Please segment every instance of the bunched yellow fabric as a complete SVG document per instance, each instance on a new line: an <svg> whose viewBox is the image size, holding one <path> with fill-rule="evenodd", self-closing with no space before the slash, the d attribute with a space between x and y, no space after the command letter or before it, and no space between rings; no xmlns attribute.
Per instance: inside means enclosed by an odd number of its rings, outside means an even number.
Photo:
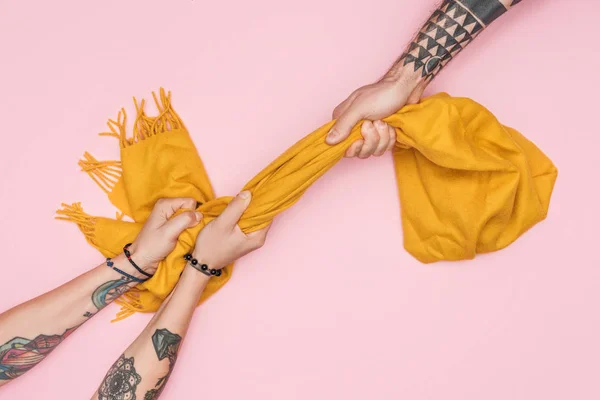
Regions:
<svg viewBox="0 0 600 400"><path fill-rule="evenodd" d="M405 248L420 261L427 263L443 260L471 259L478 253L490 252L506 247L532 226L546 217L557 171L552 162L533 144L516 131L503 125L484 107L469 99L438 94L406 107L384 120L396 128L397 142L393 152L401 206ZM118 120L109 120L110 132L104 134L119 139L122 161L99 161L86 152L79 165L98 183L121 213L116 219L88 216L78 204L64 205L57 218L76 222L87 240L106 257L113 257L120 253L124 244L134 240L157 200L164 197L193 197L203 204L197 209L204 214L203 223L182 233L174 251L160 265L154 277L130 291L118 300L122 308L116 319L122 319L136 312L154 312L173 289L185 265L183 257L193 246L200 230L222 212L232 197L215 198L208 176L185 126L171 105L171 96L161 89L159 98L153 95L160 113L155 117L146 116L143 103L135 101L137 113L132 137L127 137L125 111L120 111ZM252 192L252 202L238 223L246 234L265 227L279 214L294 204L313 183L340 160L351 143L360 138L360 124L355 127L347 140L333 147L325 144L325 136L333 124L333 120L302 139L275 160L245 185L244 189ZM212 278L202 296L201 302L213 294L230 279L233 268L230 264L221 276ZM129 216L134 222L122 221L123 214Z"/></svg>

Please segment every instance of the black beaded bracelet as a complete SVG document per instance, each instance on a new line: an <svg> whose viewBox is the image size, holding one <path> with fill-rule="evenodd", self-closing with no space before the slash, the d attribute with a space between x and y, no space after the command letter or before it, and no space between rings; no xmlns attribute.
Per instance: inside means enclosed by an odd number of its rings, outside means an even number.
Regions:
<svg viewBox="0 0 600 400"><path fill-rule="evenodd" d="M199 264L198 260L194 258L193 257L192 255L188 253L184 257L184 259L190 263L192 267L196 269L204 274L208 276L221 276L221 273L222 274L220 269L209 269L207 264Z"/></svg>
<svg viewBox="0 0 600 400"><path fill-rule="evenodd" d="M131 258L131 254L128 249L132 244L133 243L129 243L124 246L123 251L126 257L133 267L139 272L145 276L149 278L153 277L153 275L148 273L144 271L139 267L137 265Z"/></svg>

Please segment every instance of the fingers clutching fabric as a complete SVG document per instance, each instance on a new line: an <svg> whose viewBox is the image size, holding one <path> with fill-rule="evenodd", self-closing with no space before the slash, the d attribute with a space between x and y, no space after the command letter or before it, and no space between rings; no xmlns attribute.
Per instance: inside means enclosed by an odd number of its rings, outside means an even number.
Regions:
<svg viewBox="0 0 600 400"><path fill-rule="evenodd" d="M239 217L237 225L248 238L261 236L253 233L267 228L275 217L293 205L312 184L339 161L357 140L367 140L360 131L367 130L388 141L384 148L394 147L394 160L402 211L404 247L421 262L468 259L477 253L493 251L505 247L536 223L545 218L557 172L551 161L534 145L514 130L502 126L488 110L471 100L439 94L407 107L381 120L388 125L387 132L375 124L357 124L335 145L326 144L326 136L336 122L330 122L297 142L253 178L242 190L251 192L252 200L246 209L228 210L225 215L230 215L230 226ZM158 197L191 197L204 203L197 209L203 216L202 221L181 234L173 251L160 265L154 277L142 285L123 302L133 312L155 310L174 287L185 264L183 256L192 249L200 231L225 211L228 204L235 201L232 197L213 198L208 180L192 142L187 131L183 128L155 134L147 144L132 144L122 151L123 178L121 187L136 224L85 216L75 205L64 213L70 213L90 242L104 253L120 252L121 240L136 235ZM201 301L207 298L227 282L232 272L231 264L223 270L222 276L210 279ZM376 145L371 151L379 155L384 147Z"/></svg>
<svg viewBox="0 0 600 400"><path fill-rule="evenodd" d="M251 194L247 191L243 191L234 198L217 218L208 223L200 232L196 240L194 254L201 254L202 259L198 258L198 261L203 263L214 269L220 269L237 259L261 247L265 242L269 227L263 228L257 231L247 234L243 233L238 224L240 218L251 202Z"/></svg>

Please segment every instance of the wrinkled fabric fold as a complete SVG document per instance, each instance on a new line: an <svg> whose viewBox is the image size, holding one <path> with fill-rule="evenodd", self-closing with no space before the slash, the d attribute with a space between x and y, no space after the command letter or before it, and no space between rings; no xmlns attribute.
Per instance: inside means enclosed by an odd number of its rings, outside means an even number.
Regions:
<svg viewBox="0 0 600 400"><path fill-rule="evenodd" d="M557 170L550 160L533 144L514 129L504 126L484 107L469 99L438 94L406 107L384 120L396 129L397 139L393 154L400 201L405 248L421 262L471 259L478 253L490 252L504 248L547 215ZM215 198L207 173L185 126L172 107L170 95L161 90L159 98L155 96L159 114L155 117L147 117L143 102L136 105L137 114L132 137L127 137L125 110L121 112L118 119L109 121L110 132L104 134L118 139L121 147L121 161L100 162L86 152L80 165L98 184L121 213L117 219L88 216L78 203L58 211L59 218L76 222L89 242L108 258L119 254L124 244L135 239L158 198L166 197L192 197L202 204L197 208L205 215L201 224L184 232L180 237L175 249L160 265L154 277L118 299L123 308L117 319L139 312L154 312L174 287L185 264L182 256L192 249L197 235L203 227L222 212L233 197ZM243 188L252 192L252 202L238 223L246 234L266 227L279 214L296 203L309 187L340 160L349 146L361 136L359 123L344 142L334 146L325 144L325 136L333 125L333 120L297 142L249 181ZM230 264L221 277L212 277L202 296L201 303L229 281L233 268ZM134 222L122 221L121 215L128 215Z"/></svg>

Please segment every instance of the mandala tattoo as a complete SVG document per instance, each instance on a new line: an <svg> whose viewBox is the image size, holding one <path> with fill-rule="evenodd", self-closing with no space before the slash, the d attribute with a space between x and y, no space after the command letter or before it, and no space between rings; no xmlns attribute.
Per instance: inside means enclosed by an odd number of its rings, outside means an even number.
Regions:
<svg viewBox="0 0 600 400"><path fill-rule="evenodd" d="M98 390L98 400L136 400L136 388L142 379L140 375L136 373L134 365L134 357L126 358L123 353L109 370Z"/></svg>
<svg viewBox="0 0 600 400"><path fill-rule="evenodd" d="M67 330L61 335L39 335L32 340L20 337L16 337L4 344L0 346L0 380L12 380L24 374L40 362L72 333L78 328L78 326Z"/></svg>
<svg viewBox="0 0 600 400"><path fill-rule="evenodd" d="M155 351L159 360L162 360L168 357L169 363L169 369L167 375L159 379L154 389L147 391L143 400L153 400L158 399L164 388L173 370L177 357L177 355L181 341L181 337L179 335L171 333L168 329L157 329L152 337L152 340Z"/></svg>
<svg viewBox="0 0 600 400"><path fill-rule="evenodd" d="M123 279L109 281L103 284L96 289L92 295L92 301L96 308L99 310L103 308L128 290L126 285L131 282L125 278L121 278Z"/></svg>
<svg viewBox="0 0 600 400"><path fill-rule="evenodd" d="M430 80L477 36L489 24L504 13L512 6L520 2L522 0L444 0L441 6L436 10L422 28L408 48L400 57L398 63L405 66L409 65L413 67L415 72L419 71L426 80Z"/></svg>

